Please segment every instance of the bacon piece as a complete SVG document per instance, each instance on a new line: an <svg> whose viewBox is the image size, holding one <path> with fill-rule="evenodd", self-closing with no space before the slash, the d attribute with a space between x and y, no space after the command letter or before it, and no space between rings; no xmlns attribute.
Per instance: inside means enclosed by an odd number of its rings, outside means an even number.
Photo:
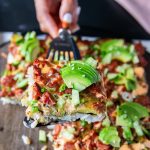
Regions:
<svg viewBox="0 0 150 150"><path fill-rule="evenodd" d="M76 150L74 143L75 142L67 142L66 144L65 142L64 149L65 150Z"/></svg>
<svg viewBox="0 0 150 150"><path fill-rule="evenodd" d="M149 107L150 109L150 98L147 96L141 96L137 98L136 97L135 102L136 102L146 107Z"/></svg>
<svg viewBox="0 0 150 150"><path fill-rule="evenodd" d="M97 150L110 150L110 146L108 145L103 144L103 143L98 140L96 143Z"/></svg>
<svg viewBox="0 0 150 150"><path fill-rule="evenodd" d="M8 93L4 90L1 90L0 93L0 97L2 97L6 95Z"/></svg>
<svg viewBox="0 0 150 150"><path fill-rule="evenodd" d="M147 60L142 56L139 56L140 65L144 67L148 64Z"/></svg>
<svg viewBox="0 0 150 150"><path fill-rule="evenodd" d="M44 93L43 93L40 99L40 101L44 103L44 104L48 104L52 106L56 104L56 102L55 102L50 94L51 93L46 92Z"/></svg>
<svg viewBox="0 0 150 150"><path fill-rule="evenodd" d="M4 86L12 87L16 82L14 79L14 76L13 75L9 75L7 76L6 76L2 78L1 79L1 84Z"/></svg>
<svg viewBox="0 0 150 150"><path fill-rule="evenodd" d="M106 69L107 67L110 72L115 72L117 66L121 64L119 61L114 60L110 63L112 64L107 65Z"/></svg>
<svg viewBox="0 0 150 150"><path fill-rule="evenodd" d="M23 92L23 90L18 88L19 89L14 89L13 91L14 95L18 96L22 94Z"/></svg>
<svg viewBox="0 0 150 150"><path fill-rule="evenodd" d="M60 124L56 124L58 125L55 125L55 127L53 131L53 135L54 139L57 139L57 137L59 134L61 130L62 126Z"/></svg>
<svg viewBox="0 0 150 150"><path fill-rule="evenodd" d="M33 95L33 99L38 100L36 99L40 99L38 98L42 95L41 94L40 88L37 83L34 83L33 88L33 92L34 90Z"/></svg>
<svg viewBox="0 0 150 150"><path fill-rule="evenodd" d="M9 47L8 48L9 52L10 52L15 56L18 52L18 45L17 47L16 43L11 43Z"/></svg>
<svg viewBox="0 0 150 150"><path fill-rule="evenodd" d="M16 67L11 64L7 64L6 68L8 69L6 70L12 71L16 70Z"/></svg>
<svg viewBox="0 0 150 150"><path fill-rule="evenodd" d="M141 42L134 44L136 52L137 50L138 55L143 56L145 52L145 49L141 43L139 43Z"/></svg>

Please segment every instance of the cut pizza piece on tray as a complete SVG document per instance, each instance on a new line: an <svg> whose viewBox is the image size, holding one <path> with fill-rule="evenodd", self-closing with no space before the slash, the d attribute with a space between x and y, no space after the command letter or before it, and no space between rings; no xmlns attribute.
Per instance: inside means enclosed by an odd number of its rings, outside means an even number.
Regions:
<svg viewBox="0 0 150 150"><path fill-rule="evenodd" d="M0 99L3 103L4 104L8 103L15 104L21 104L20 101L21 98L27 87L28 82L26 77L26 73L29 66L31 65L35 58L39 57L45 57L44 51L45 53L46 49L46 46L45 41L40 41L37 37L35 32L29 32L31 33L27 33L24 37L22 35L18 34L14 34L11 39L10 42L8 49L7 63L3 74L0 79L1 86L0 93Z"/></svg>
<svg viewBox="0 0 150 150"><path fill-rule="evenodd" d="M73 61L66 63L65 62L51 63L45 60L35 60L32 67L28 68L28 82L29 80L28 94L22 100L22 104L27 106L26 114L27 118L32 118L30 119L36 120L40 123L46 124L50 122L51 120L55 120L74 121L78 119L83 119L89 122L99 121L104 117L103 113L105 110L105 104L107 100L105 93L103 90L103 86L101 83L101 76L100 72L96 69L97 63L93 58L89 58L91 59Z"/></svg>

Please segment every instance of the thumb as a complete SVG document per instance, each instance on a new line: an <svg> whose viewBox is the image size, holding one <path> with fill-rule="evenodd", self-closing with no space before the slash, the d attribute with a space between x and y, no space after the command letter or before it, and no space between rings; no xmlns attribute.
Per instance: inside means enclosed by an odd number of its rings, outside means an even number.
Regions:
<svg viewBox="0 0 150 150"><path fill-rule="evenodd" d="M74 18L73 19L74 15L73 15L75 10L77 7L77 1L75 0L62 0L59 13L60 19L63 23L64 22L71 24L72 23Z"/></svg>

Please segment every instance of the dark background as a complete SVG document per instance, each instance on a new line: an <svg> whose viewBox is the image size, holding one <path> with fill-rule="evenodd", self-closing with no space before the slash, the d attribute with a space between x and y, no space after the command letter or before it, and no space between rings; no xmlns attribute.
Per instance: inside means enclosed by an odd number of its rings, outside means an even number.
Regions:
<svg viewBox="0 0 150 150"><path fill-rule="evenodd" d="M132 38L136 38L149 39L150 35L146 33L142 27L135 21L133 17L129 15L126 11L113 0L79 0L79 3L81 7L81 12L79 20L79 25L81 26L81 30L76 34L81 35L89 35L93 36L110 37L118 37L131 39ZM36 18L35 14L34 1L32 0L0 0L0 31L19 31L24 33L28 31L34 30L40 33L39 27Z"/></svg>

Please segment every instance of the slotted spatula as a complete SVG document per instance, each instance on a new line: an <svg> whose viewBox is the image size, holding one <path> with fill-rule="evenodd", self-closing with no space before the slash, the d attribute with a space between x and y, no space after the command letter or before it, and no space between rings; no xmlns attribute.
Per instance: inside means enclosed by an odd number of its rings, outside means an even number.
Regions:
<svg viewBox="0 0 150 150"><path fill-rule="evenodd" d="M81 58L80 55L79 50L72 36L70 30L69 32L69 28L70 24L68 23L62 23L62 26L63 28L59 30L59 34L58 37L57 37L51 42L47 57L47 59L51 60L51 61L68 60L74 59L77 60Z"/></svg>

